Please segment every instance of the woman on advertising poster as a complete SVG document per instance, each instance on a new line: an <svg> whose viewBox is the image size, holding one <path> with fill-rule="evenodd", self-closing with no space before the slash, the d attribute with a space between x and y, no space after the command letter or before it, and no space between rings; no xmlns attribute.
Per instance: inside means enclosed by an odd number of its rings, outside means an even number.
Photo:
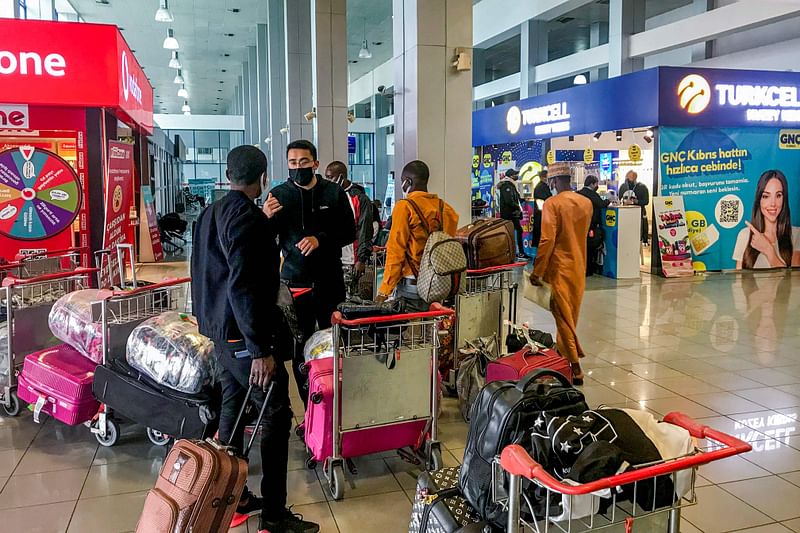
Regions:
<svg viewBox="0 0 800 533"><path fill-rule="evenodd" d="M744 221L747 226L739 232L733 256L738 269L784 268L790 266L800 266L800 229L791 225L788 184L785 176L780 170L767 170L760 176L755 195L751 222Z"/></svg>

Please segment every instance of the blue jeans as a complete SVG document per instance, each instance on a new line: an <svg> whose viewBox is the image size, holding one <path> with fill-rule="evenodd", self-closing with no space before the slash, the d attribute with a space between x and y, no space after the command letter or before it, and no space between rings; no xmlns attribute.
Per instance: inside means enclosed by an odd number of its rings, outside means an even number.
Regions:
<svg viewBox="0 0 800 533"><path fill-rule="evenodd" d="M419 296L416 281L403 277L397 286L396 291L397 297L404 302L404 312L408 313L423 312L428 311L430 306L423 300Z"/></svg>

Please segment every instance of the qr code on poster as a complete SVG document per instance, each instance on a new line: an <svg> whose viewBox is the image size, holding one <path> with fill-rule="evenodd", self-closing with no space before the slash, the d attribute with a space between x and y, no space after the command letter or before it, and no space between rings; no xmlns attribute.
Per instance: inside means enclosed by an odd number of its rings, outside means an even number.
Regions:
<svg viewBox="0 0 800 533"><path fill-rule="evenodd" d="M737 224L740 219L740 208L741 202L738 200L726 200L722 199L720 203L720 207L719 220L721 224Z"/></svg>

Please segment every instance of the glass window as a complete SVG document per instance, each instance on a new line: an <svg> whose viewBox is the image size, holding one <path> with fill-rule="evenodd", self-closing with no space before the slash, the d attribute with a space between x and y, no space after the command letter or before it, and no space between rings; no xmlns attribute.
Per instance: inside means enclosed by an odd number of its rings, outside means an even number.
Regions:
<svg viewBox="0 0 800 533"><path fill-rule="evenodd" d="M219 131L215 130L211 131L207 131L195 130L195 144L196 156L195 161L199 162L208 163L212 162L217 163L220 161L220 154Z"/></svg>
<svg viewBox="0 0 800 533"><path fill-rule="evenodd" d="M222 176L221 165L217 164L212 164L202 163L202 164L198 162L196 165L196 173L195 177L198 179L213 179L217 182L223 181Z"/></svg>
<svg viewBox="0 0 800 533"><path fill-rule="evenodd" d="M14 6L15 0L0 0L0 18L14 18Z"/></svg>
<svg viewBox="0 0 800 533"><path fill-rule="evenodd" d="M224 130L219 132L220 139L219 162L226 163L227 155L230 150L243 144L243 132L234 130Z"/></svg>
<svg viewBox="0 0 800 533"><path fill-rule="evenodd" d="M79 20L78 14L68 0L54 0L54 9L56 16L56 20L63 21L72 21L74 22Z"/></svg>
<svg viewBox="0 0 800 533"><path fill-rule="evenodd" d="M186 161L195 161L195 151L194 130L170 130L170 135L174 138L175 134L181 137L181 139L186 147Z"/></svg>
<svg viewBox="0 0 800 533"><path fill-rule="evenodd" d="M485 49L476 50L478 61L478 67L473 70L473 86L475 86L492 81L520 72L520 55L521 37L517 34L495 45Z"/></svg>

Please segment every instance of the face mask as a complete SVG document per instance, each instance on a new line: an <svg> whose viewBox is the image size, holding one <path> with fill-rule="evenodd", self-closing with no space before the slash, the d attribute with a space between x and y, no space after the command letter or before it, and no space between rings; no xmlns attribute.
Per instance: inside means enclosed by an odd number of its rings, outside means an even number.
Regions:
<svg viewBox="0 0 800 533"><path fill-rule="evenodd" d="M411 181L403 181L401 187L404 197L407 197L411 190L412 185Z"/></svg>
<svg viewBox="0 0 800 533"><path fill-rule="evenodd" d="M550 189L552 196L556 196L558 194L558 190L556 188L552 188Z"/></svg>
<svg viewBox="0 0 800 533"><path fill-rule="evenodd" d="M314 170L311 166L303 168L289 169L289 177L293 182L299 186L305 186L309 185L312 181L314 177Z"/></svg>

